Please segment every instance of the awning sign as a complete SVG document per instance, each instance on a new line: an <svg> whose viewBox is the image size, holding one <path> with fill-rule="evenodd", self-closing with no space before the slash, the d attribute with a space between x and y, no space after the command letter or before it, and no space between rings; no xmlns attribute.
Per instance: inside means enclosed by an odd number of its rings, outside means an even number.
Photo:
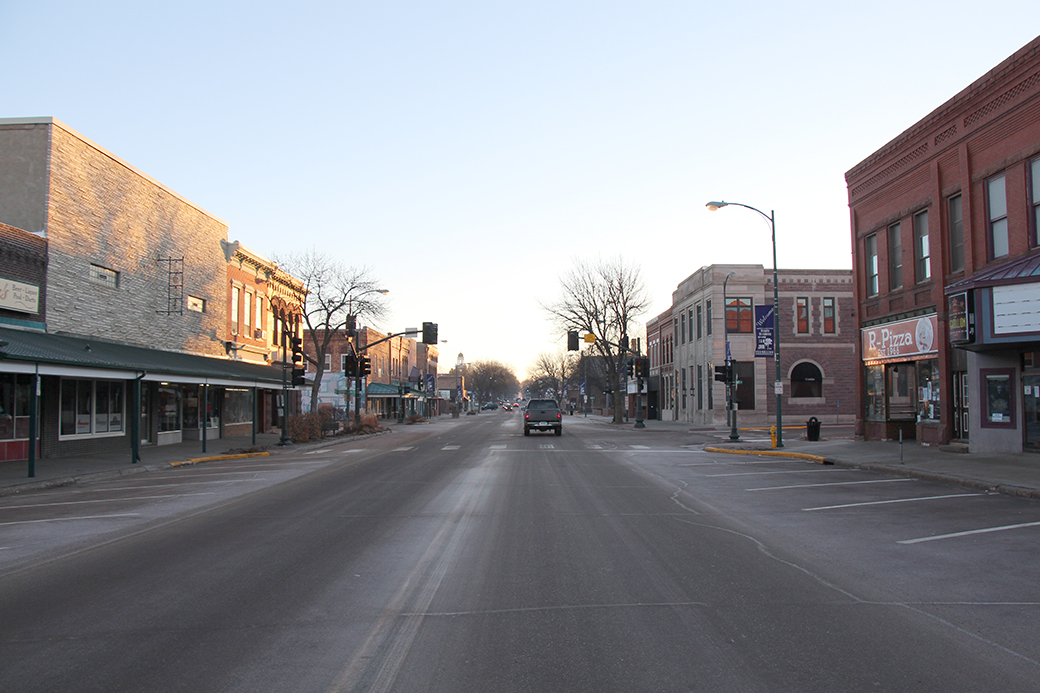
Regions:
<svg viewBox="0 0 1040 693"><path fill-rule="evenodd" d="M862 357L864 361L885 360L899 360L937 352L938 348L936 343L937 323L936 314L861 329Z"/></svg>

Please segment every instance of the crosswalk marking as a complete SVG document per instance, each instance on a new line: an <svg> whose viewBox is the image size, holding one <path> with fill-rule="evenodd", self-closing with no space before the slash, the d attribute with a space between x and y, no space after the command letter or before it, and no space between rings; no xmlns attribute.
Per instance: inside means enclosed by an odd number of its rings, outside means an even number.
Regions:
<svg viewBox="0 0 1040 693"><path fill-rule="evenodd" d="M492 450L502 450L507 449L507 445L491 445L490 448Z"/></svg>
<svg viewBox="0 0 1040 693"><path fill-rule="evenodd" d="M404 452L409 451L414 449L414 447L410 446L404 446L406 447L401 447L393 449L392 451L395 452Z"/></svg>
<svg viewBox="0 0 1040 693"><path fill-rule="evenodd" d="M589 449L593 449L597 450L602 449L602 445L596 444L590 444L585 446Z"/></svg>
<svg viewBox="0 0 1040 693"><path fill-rule="evenodd" d="M631 445L629 446L633 449L642 450L649 450L650 448L649 446L643 445Z"/></svg>
<svg viewBox="0 0 1040 693"><path fill-rule="evenodd" d="M539 447L541 449L555 449L555 446L552 444L540 444Z"/></svg>
<svg viewBox="0 0 1040 693"><path fill-rule="evenodd" d="M446 445L441 449L444 451L449 451L461 449L459 445Z"/></svg>

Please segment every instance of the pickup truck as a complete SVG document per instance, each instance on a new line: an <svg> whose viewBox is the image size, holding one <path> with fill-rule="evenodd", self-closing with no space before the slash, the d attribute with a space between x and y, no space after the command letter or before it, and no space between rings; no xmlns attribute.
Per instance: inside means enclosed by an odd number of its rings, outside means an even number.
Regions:
<svg viewBox="0 0 1040 693"><path fill-rule="evenodd" d="M524 435L528 436L532 430L552 430L558 436L562 435L562 411L556 401L551 399L531 399L524 411Z"/></svg>

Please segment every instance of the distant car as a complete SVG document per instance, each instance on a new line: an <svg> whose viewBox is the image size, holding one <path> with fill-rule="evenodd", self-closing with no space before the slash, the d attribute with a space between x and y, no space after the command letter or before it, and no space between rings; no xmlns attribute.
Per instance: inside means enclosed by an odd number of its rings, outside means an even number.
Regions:
<svg viewBox="0 0 1040 693"><path fill-rule="evenodd" d="M556 401L551 399L531 399L524 411L524 435L528 436L532 430L553 431L556 436L562 435L562 411Z"/></svg>

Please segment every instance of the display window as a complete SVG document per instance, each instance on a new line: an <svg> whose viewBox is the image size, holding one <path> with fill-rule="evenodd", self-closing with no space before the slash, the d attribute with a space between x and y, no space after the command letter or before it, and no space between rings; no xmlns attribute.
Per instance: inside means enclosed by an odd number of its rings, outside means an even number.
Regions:
<svg viewBox="0 0 1040 693"><path fill-rule="evenodd" d="M980 425L984 428L1016 428L1015 373L1013 369L980 369L980 403L982 408Z"/></svg>
<svg viewBox="0 0 1040 693"><path fill-rule="evenodd" d="M916 376L918 393L917 416L918 421L938 421L940 417L940 381L938 363L936 358L917 362L917 372Z"/></svg>
<svg viewBox="0 0 1040 693"><path fill-rule="evenodd" d="M60 387L60 414L59 437L121 435L124 430L125 404L124 400L125 384L121 381L88 380L82 379L62 379Z"/></svg>

